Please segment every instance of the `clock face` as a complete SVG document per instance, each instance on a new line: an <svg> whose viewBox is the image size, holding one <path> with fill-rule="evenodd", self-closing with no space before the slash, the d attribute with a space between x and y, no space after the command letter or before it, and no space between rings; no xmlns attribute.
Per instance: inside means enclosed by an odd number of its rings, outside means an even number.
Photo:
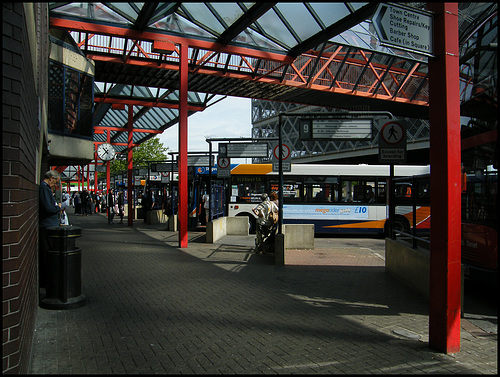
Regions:
<svg viewBox="0 0 500 377"><path fill-rule="evenodd" d="M99 158L104 161L108 161L112 160L115 156L116 151L112 145L108 143L104 143L104 144L99 145L97 152Z"/></svg>

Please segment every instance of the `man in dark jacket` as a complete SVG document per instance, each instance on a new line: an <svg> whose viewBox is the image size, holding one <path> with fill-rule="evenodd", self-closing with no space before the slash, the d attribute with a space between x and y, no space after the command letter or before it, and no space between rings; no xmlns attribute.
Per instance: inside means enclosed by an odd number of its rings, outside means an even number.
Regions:
<svg viewBox="0 0 500 377"><path fill-rule="evenodd" d="M58 184L60 180L60 174L54 170L50 170L45 173L44 178L39 187L39 284L41 288L46 288L46 254L49 249L49 241L47 235L47 228L53 226L58 226L61 209L60 205L57 205L53 192L54 189Z"/></svg>
<svg viewBox="0 0 500 377"><path fill-rule="evenodd" d="M115 209L114 207L115 203L112 189L109 189L107 196L106 204L108 209L108 222L109 224L113 224L113 220L115 215Z"/></svg>

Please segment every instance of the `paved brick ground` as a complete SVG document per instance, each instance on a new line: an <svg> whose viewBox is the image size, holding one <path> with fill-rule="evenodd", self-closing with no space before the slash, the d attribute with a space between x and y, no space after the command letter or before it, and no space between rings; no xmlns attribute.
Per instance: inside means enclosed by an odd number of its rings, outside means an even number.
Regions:
<svg viewBox="0 0 500 377"><path fill-rule="evenodd" d="M316 248L315 252L292 251L287 254L289 265L282 267L274 266L272 256L251 254L253 237L226 238L213 245L204 243L204 234L191 231L188 249L177 248L177 235L158 226L148 226L139 221L132 228L122 224L108 225L103 214L88 217L69 216L72 224L83 227L83 236L77 243L82 249L82 272L83 290L88 300L86 306L69 310L38 310L33 356L30 373L98 374L257 373L281 374L300 373L372 373L383 374L428 373L472 374L497 373L497 336L485 333L466 320L462 320L462 345L460 353L453 355L440 354L430 349L427 342L428 324L427 303L385 274L382 255L371 248Z"/></svg>

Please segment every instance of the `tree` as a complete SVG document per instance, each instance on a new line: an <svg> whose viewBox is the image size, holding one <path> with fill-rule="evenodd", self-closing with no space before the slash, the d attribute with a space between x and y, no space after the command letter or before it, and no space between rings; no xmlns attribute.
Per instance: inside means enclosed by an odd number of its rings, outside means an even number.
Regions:
<svg viewBox="0 0 500 377"><path fill-rule="evenodd" d="M156 136L144 142L138 146L133 149L133 162L135 166L144 165L149 161L158 161L167 159L167 152L169 148L164 146ZM127 171L127 163L126 159L124 160L115 160L111 162L110 169L110 173L121 173ZM104 177L106 173L99 173L99 178Z"/></svg>

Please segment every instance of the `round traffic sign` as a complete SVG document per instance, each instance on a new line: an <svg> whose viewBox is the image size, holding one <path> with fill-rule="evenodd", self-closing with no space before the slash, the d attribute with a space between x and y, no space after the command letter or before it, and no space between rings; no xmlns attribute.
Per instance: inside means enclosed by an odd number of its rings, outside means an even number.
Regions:
<svg viewBox="0 0 500 377"><path fill-rule="evenodd" d="M219 157L218 160L218 167L222 169L224 169L228 167L230 163L230 159L226 157Z"/></svg>
<svg viewBox="0 0 500 377"><path fill-rule="evenodd" d="M384 124L381 129L380 135L384 142L391 145L395 145L399 144L404 140L405 132L404 127L400 123L393 121Z"/></svg>
<svg viewBox="0 0 500 377"><path fill-rule="evenodd" d="M290 149L286 144L282 144L282 160L283 160L287 159L290 155ZM279 159L279 145L278 145L274 148L273 153L275 158L278 159Z"/></svg>

